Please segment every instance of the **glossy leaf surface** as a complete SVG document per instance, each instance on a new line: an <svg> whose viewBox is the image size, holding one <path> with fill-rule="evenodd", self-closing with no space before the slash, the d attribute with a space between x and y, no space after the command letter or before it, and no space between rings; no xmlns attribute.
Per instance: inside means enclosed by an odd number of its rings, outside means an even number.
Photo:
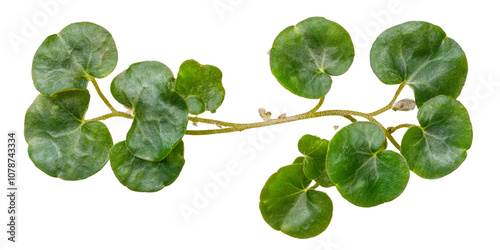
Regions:
<svg viewBox="0 0 500 250"><path fill-rule="evenodd" d="M58 34L51 35L45 39L36 52L34 56L32 68L32 76L34 84L38 91L43 94L50 95L57 92L68 89L86 89L89 79L96 78L103 78L110 74L116 66L118 58L116 46L111 34L101 26L88 22L72 23L66 27Z"/></svg>
<svg viewBox="0 0 500 250"><path fill-rule="evenodd" d="M445 32L439 27L426 22L411 21L393 27L385 31L377 38L372 47L370 54L371 66L373 71L382 82L386 84L400 84L405 82L413 88L415 96L415 100L418 107L422 106L427 100L439 95L446 95L455 98L459 96L466 79L468 68L465 54L459 45L452 39L447 37Z"/></svg>
<svg viewBox="0 0 500 250"><path fill-rule="evenodd" d="M274 41L273 46L270 52L270 62L272 72L277 79L286 89L299 96L307 98L316 99L323 97L329 92L332 82L331 76L336 76L344 74L352 64L354 56L354 48L350 37L346 30L338 24L321 17L311 17L301 22L294 26L290 26L281 32Z"/></svg>
<svg viewBox="0 0 500 250"><path fill-rule="evenodd" d="M128 149L125 142L123 141L116 144L110 151L110 162L114 173L118 180L125 186L134 191L145 192L155 192L161 190L162 188L171 184L176 180L180 173L185 162L184 157L184 146L181 140L163 160L156 162L152 162L135 157Z"/></svg>
<svg viewBox="0 0 500 250"><path fill-rule="evenodd" d="M25 117L25 138L29 145L28 152L29 156L35 165L48 175L66 180L77 180L84 179L98 172L108 162L108 152L113 144L111 136L106 126L100 122L85 122L84 117L90 101L90 96L87 90L66 90L50 96L40 94L29 108Z"/></svg>
<svg viewBox="0 0 500 250"><path fill-rule="evenodd" d="M185 101L179 94L168 88L174 80L172 73L168 67L159 62L148 61L137 63L132 65L125 71L116 76L111 85L111 92L117 101L124 105L133 108L134 118L133 124L127 134L126 143L128 149L136 156L142 159L152 161L159 161L166 157L176 144L180 141L184 134L187 126L187 107Z"/></svg>
<svg viewBox="0 0 500 250"><path fill-rule="evenodd" d="M300 152L304 155L304 163L303 161L304 172L307 178L312 179L318 178L325 169L325 163L326 155L328 147L328 140L322 139L318 137L310 135L305 135L298 141L298 148Z"/></svg>
<svg viewBox="0 0 500 250"><path fill-rule="evenodd" d="M322 192L314 190L308 190L308 187L311 182L304 174L302 164L294 164L283 167L270 177L262 190L260 197L260 210L265 221L273 228L293 237L300 238L308 238L316 236L325 230L328 226L332 218L333 206L331 200L328 195Z"/></svg>
<svg viewBox="0 0 500 250"><path fill-rule="evenodd" d="M331 179L330 178L326 169L325 170L321 172L321 173L314 181L319 184L323 187L331 187L335 185ZM304 157L300 156L302 157L298 157L294 160L293 164L301 164L303 167L305 162L305 157ZM326 156L325 154L325 158L326 160Z"/></svg>
<svg viewBox="0 0 500 250"><path fill-rule="evenodd" d="M452 98L445 96L438 96L428 101L419 109L417 117L421 127L411 127L405 134L402 140L401 151L408 163L411 170L421 177L431 179L439 178L449 174L459 167L465 159L467 155L466 150L470 148L472 143L472 127L468 113L464 106L458 101Z"/></svg>
<svg viewBox="0 0 500 250"><path fill-rule="evenodd" d="M225 91L222 85L222 72L217 67L210 65L202 65L194 60L187 60L181 64L175 86L175 91L185 98L188 108L189 113L197 115L202 113L207 110L213 113L222 104L225 95Z"/></svg>
<svg viewBox="0 0 500 250"><path fill-rule="evenodd" d="M357 206L368 207L374 206L391 201L400 195L404 190L409 179L409 168L404 158L399 154L392 151L386 150L386 140L383 132L376 124L369 122L355 122L345 127L338 131L330 142L327 157L327 170L330 176L331 180L335 183L338 190L343 197Z"/></svg>

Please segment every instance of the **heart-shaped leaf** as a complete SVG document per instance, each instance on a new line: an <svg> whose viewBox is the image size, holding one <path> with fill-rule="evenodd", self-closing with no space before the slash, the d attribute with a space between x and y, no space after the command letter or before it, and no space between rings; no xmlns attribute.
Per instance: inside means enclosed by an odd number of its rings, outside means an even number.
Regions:
<svg viewBox="0 0 500 250"><path fill-rule="evenodd" d="M150 61L132 64L128 69L116 76L111 85L111 92L115 99L122 104L132 108L135 116L131 127L127 134L126 143L127 147L135 156L148 161L160 161L166 157L176 144L180 141L184 134L186 129L188 120L187 107L185 101L179 94L168 88L174 80L173 75L169 68L160 62Z"/></svg>
<svg viewBox="0 0 500 250"><path fill-rule="evenodd" d="M87 22L72 23L66 27L58 34L52 35L46 38L36 52L33 60L32 71L32 76L34 84L38 91L43 94L50 95L57 92L68 89L86 89L88 81L95 77L102 78L110 74L116 66L118 58L116 46L111 34L101 26Z"/></svg>
<svg viewBox="0 0 500 250"><path fill-rule="evenodd" d="M409 179L409 168L404 158L399 154L393 151L385 150L387 144L384 133L378 126L370 122L355 122L345 127L338 131L330 142L326 161L327 169L331 179L336 185L337 189L344 198L355 205L363 207L369 207L374 206L391 201L397 197L404 191Z"/></svg>
<svg viewBox="0 0 500 250"><path fill-rule="evenodd" d="M189 113L196 115L202 113L206 110L214 113L218 107L222 104L225 95L225 91L222 85L222 72L217 67L209 65L202 65L194 60L187 60L181 64L175 86L175 91L185 98L188 108Z"/></svg>
<svg viewBox="0 0 500 250"><path fill-rule="evenodd" d="M128 149L124 141L121 142L112 147L110 151L110 162L114 173L118 180L125 186L134 191L145 192L155 192L161 190L162 188L171 184L176 180L180 173L185 162L184 157L184 147L182 139L162 161L154 162L145 160L135 157Z"/></svg>
<svg viewBox="0 0 500 250"><path fill-rule="evenodd" d="M393 27L385 31L377 38L372 47L370 54L371 66L373 71L382 82L386 84L400 84L405 82L414 89L416 105L420 107L428 100L439 95L446 95L455 98L459 96L466 79L468 68L465 54L459 45L453 40L447 37L444 31L439 27L426 22L411 21Z"/></svg>
<svg viewBox="0 0 500 250"><path fill-rule="evenodd" d="M304 172L307 178L312 179L318 178L325 169L325 163L326 155L328 148L328 140L322 139L318 137L311 135L305 135L298 141L298 148L300 152L304 155L304 163L303 161Z"/></svg>
<svg viewBox="0 0 500 250"><path fill-rule="evenodd" d="M106 126L100 122L87 122L83 120L90 101L90 96L87 90L67 90L48 96L40 94L29 108L25 117L25 138L29 145L28 152L29 156L35 165L48 175L66 180L77 180L84 179L98 172L108 162L108 152L113 144L111 136Z"/></svg>
<svg viewBox="0 0 500 250"><path fill-rule="evenodd" d="M286 89L299 96L307 98L316 99L323 97L329 92L332 82L331 76L336 76L344 74L352 64L354 56L354 48L350 37L346 30L338 24L321 17L311 17L301 22L294 26L291 26L282 31L277 37L270 52L270 62L272 72L277 79Z"/></svg>
<svg viewBox="0 0 500 250"><path fill-rule="evenodd" d="M325 168L321 173L314 181L319 184L323 187L331 187L335 185L331 179L330 178ZM293 164L301 164L304 168L305 164L305 157L301 156L302 157L298 157L294 160ZM325 161L326 159L326 153L325 155Z"/></svg>
<svg viewBox="0 0 500 250"><path fill-rule="evenodd" d="M265 221L273 228L293 237L300 238L310 238L318 235L327 228L332 218L333 206L331 200L328 195L322 192L308 189L311 180L304 175L302 164L293 164L280 169L269 178L262 190L260 197L260 210Z"/></svg>
<svg viewBox="0 0 500 250"><path fill-rule="evenodd" d="M448 175L460 166L467 156L466 150L471 147L473 134L470 119L466 109L460 102L447 96L438 96L428 101L419 109L417 117L421 127L411 127L405 134L402 140L401 149L402 154L406 159L411 170L421 177L431 179L439 178Z"/></svg>

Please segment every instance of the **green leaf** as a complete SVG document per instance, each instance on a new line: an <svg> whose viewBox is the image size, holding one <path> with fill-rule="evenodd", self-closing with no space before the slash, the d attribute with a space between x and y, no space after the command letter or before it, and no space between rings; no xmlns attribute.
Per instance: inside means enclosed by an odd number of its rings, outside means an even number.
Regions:
<svg viewBox="0 0 500 250"><path fill-rule="evenodd" d="M298 141L298 149L304 156L303 166L306 177L310 179L315 179L319 177L325 169L325 163L326 155L328 147L328 140L322 139L318 137L311 135L305 135Z"/></svg>
<svg viewBox="0 0 500 250"><path fill-rule="evenodd" d="M334 184L325 168L321 174L318 178L314 179L314 181L323 187L332 187L336 185ZM298 156L293 162L293 164L301 164L302 166L303 169L304 167L304 163L306 158L302 156ZM326 159L326 154L325 157Z"/></svg>
<svg viewBox="0 0 500 250"><path fill-rule="evenodd" d="M330 187L335 186L335 184L331 179L329 175L327 170L325 169L317 179L314 180L323 187L327 188Z"/></svg>
<svg viewBox="0 0 500 250"><path fill-rule="evenodd" d="M459 96L466 79L468 68L465 54L459 45L453 40L447 37L444 31L439 27L426 22L411 21L393 27L385 31L377 38L372 47L370 54L371 67L373 71L382 82L386 84L400 84L405 82L414 89L416 105L420 108L425 102L438 95L446 95L455 98Z"/></svg>
<svg viewBox="0 0 500 250"><path fill-rule="evenodd" d="M460 102L447 96L438 96L428 101L419 109L417 117L421 127L411 127L405 134L402 140L401 149L402 154L406 159L411 170L423 178L434 179L448 175L460 166L467 156L466 150L471 147L473 134L471 122L466 109Z"/></svg>
<svg viewBox="0 0 500 250"><path fill-rule="evenodd" d="M320 176L313 180L319 184L323 187L327 187L325 188L331 187L335 185L331 179L330 178L325 168L321 173ZM293 164L301 164L304 168L305 157L298 157L294 160ZM326 159L326 154L325 157Z"/></svg>
<svg viewBox="0 0 500 250"><path fill-rule="evenodd" d="M222 85L222 72L217 67L209 65L202 65L194 60L187 60L181 64L179 71L177 80L175 84L175 91L185 98L188 106L188 112L195 115L203 113L206 110L214 113L218 107L222 104L225 95L225 91Z"/></svg>
<svg viewBox="0 0 500 250"><path fill-rule="evenodd" d="M32 76L34 84L38 91L43 94L50 95L57 92L68 89L86 89L89 80L93 78L103 78L110 74L116 66L118 58L116 46L111 34L104 28L95 24L87 22L72 23L58 33L47 37L35 53L32 68Z"/></svg>
<svg viewBox="0 0 500 250"><path fill-rule="evenodd" d="M100 122L87 122L83 120L90 101L90 96L87 90L67 90L48 96L40 94L27 111L25 118L25 138L29 145L28 152L30 158L37 167L48 175L66 180L77 180L84 179L98 172L108 162L108 152L113 144L111 136L106 126Z"/></svg>
<svg viewBox="0 0 500 250"><path fill-rule="evenodd" d="M355 122L345 127L338 131L330 142L326 161L327 169L331 179L336 185L339 192L344 198L355 205L363 207L369 207L374 206L391 201L397 197L404 191L409 179L409 168L404 158L399 154L393 151L385 150L387 144L384 133L378 126L370 122Z"/></svg>
<svg viewBox="0 0 500 250"><path fill-rule="evenodd" d="M331 76L336 76L344 74L352 64L354 56L354 48L350 37L346 30L338 24L321 17L311 17L299 23L295 26L291 26L282 31L277 37L270 52L270 62L272 72L277 79L286 89L299 96L312 99L317 99L323 97L329 92L332 82Z"/></svg>
<svg viewBox="0 0 500 250"><path fill-rule="evenodd" d="M128 69L116 76L111 85L111 92L115 99L122 104L134 109L134 120L130 129L127 134L126 143L129 150L136 156L142 159L150 161L160 161L167 156L174 147L182 138L185 132L188 120L187 107L185 101L179 94L167 87L174 81L173 75L169 68L160 62L150 61L132 64Z"/></svg>
<svg viewBox="0 0 500 250"><path fill-rule="evenodd" d="M328 195L322 192L308 189L311 180L304 175L302 164L293 164L280 169L269 178L262 190L260 197L260 210L265 221L274 229L296 238L310 238L318 235L327 228L332 218L333 206L331 200Z"/></svg>
<svg viewBox="0 0 500 250"><path fill-rule="evenodd" d="M185 162L184 157L184 146L181 140L168 155L161 161L155 162L144 160L136 157L128 150L124 141L122 141L111 148L110 153L110 163L114 173L120 183L127 187L131 190L141 192L155 192L161 190L162 188L171 184L176 180L180 173Z"/></svg>

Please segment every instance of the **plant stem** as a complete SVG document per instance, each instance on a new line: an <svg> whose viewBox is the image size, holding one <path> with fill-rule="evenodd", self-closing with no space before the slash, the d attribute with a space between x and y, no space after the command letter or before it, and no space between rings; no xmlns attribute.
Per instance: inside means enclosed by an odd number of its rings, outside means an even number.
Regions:
<svg viewBox="0 0 500 250"><path fill-rule="evenodd" d="M323 97L325 96L321 97L318 104L312 109L307 113L313 113L317 111L322 105L324 103L325 97Z"/></svg>
<svg viewBox="0 0 500 250"><path fill-rule="evenodd" d="M386 132L385 135L389 140L396 148L399 151L401 151L401 146L399 144L390 133Z"/></svg>
<svg viewBox="0 0 500 250"><path fill-rule="evenodd" d="M363 117L377 125L383 131L385 135L394 146L400 151L400 146L397 142L392 136L390 132L379 122L374 118L368 114L360 112L355 111L343 110L329 110L323 111L310 113L308 112L301 114L280 119L273 119L261 122L254 123L240 124L234 124L223 122L215 123L214 119L208 121L212 124L232 124L229 127L220 129L200 130L186 130L186 135L203 135L220 134L241 131L253 128L263 127L278 124L286 123L301 120L319 117L328 116L336 116L349 117L355 120L351 115L359 116ZM203 120L196 120L201 122Z"/></svg>
<svg viewBox="0 0 500 250"><path fill-rule="evenodd" d="M227 128L203 130L186 130L186 135L206 135L227 133L268 126L302 120L319 117L328 116L340 116L344 117L352 122L358 121L352 116L357 116L362 117L375 124L381 129L392 144L400 151L400 146L392 136L393 130L390 131L373 117L391 109L397 98L403 89L406 83L402 83L398 88L390 103L381 109L370 113L366 113L348 110L334 110L318 111L324 101L324 96L320 99L318 104L314 108L307 112L292 116L282 118L272 119L260 122L250 123L234 123L196 117L188 117L189 120L193 122L200 122L208 124L213 124Z"/></svg>
<svg viewBox="0 0 500 250"><path fill-rule="evenodd" d="M278 124L286 123L301 120L324 116L334 116L332 115L348 117L353 114L359 112L340 110L330 110L328 111L314 112L312 113L308 112L296 115L278 119L272 119L260 122L250 123L231 123L206 119L191 119L192 121L199 122L206 122L210 124L214 124L223 126L227 126L227 128L218 129L202 130L187 130L186 133L188 135L205 135L226 133L245 130L253 128L263 127Z"/></svg>
<svg viewBox="0 0 500 250"><path fill-rule="evenodd" d="M100 89L96 80L93 76L91 79L91 81L98 94L103 101L108 107L111 111L113 113L119 112L111 105L111 104L108 100L104 95Z"/></svg>
<svg viewBox="0 0 500 250"><path fill-rule="evenodd" d="M220 126L229 127L237 126L239 125L243 125L240 123L234 123L226 122L215 120L203 118L197 117L188 117L188 120L194 122L199 122L208 124L212 124Z"/></svg>
<svg viewBox="0 0 500 250"><path fill-rule="evenodd" d="M406 82L402 82L404 83L401 83L396 92L393 98L389 104L382 108L376 111L369 113L370 116L375 116L385 112L385 111L390 110L396 101L399 95L402 91L405 86L406 86Z"/></svg>
<svg viewBox="0 0 500 250"><path fill-rule="evenodd" d="M410 124L401 124L394 127L389 127L387 128L388 132L392 134L393 133L398 130L402 128L408 128L413 127L418 125Z"/></svg>
<svg viewBox="0 0 500 250"><path fill-rule="evenodd" d="M315 183L312 187L309 188L309 190L314 190L321 185L319 183Z"/></svg>

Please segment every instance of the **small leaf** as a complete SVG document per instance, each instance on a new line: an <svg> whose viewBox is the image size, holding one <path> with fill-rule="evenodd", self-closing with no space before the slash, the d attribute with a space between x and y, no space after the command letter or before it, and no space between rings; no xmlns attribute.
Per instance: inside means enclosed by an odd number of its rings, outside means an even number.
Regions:
<svg viewBox="0 0 500 250"><path fill-rule="evenodd" d="M163 160L156 162L147 161L136 157L128 150L124 141L122 141L111 148L110 153L110 163L114 173L120 183L127 187L131 190L141 192L155 192L161 190L162 188L171 184L176 180L180 173L185 162L184 157L184 146L181 140L174 148Z"/></svg>
<svg viewBox="0 0 500 250"><path fill-rule="evenodd" d="M391 201L397 197L404 191L409 179L409 170L405 159L399 154L393 151L385 150L387 144L384 133L378 126L370 122L355 122L345 127L338 131L330 142L326 161L327 169L331 179L336 185L339 192L344 198L355 205L363 207L369 207L374 206Z"/></svg>
<svg viewBox="0 0 500 250"><path fill-rule="evenodd" d="M51 35L45 39L36 52L34 56L32 68L32 76L34 84L38 91L43 94L50 95L57 92L68 89L86 89L88 81L94 77L99 78L105 77L113 71L117 64L118 56L115 43L111 35L107 30L100 26L89 22L80 22L71 24L66 27L58 34Z"/></svg>
<svg viewBox="0 0 500 250"><path fill-rule="evenodd" d="M302 164L293 164L280 169L269 178L262 190L260 197L260 210L265 221L275 230L279 230L288 235L297 238L310 238L318 235L327 228L332 218L333 206L331 200L328 195L322 192L314 190L309 190L308 185L312 182L303 173Z"/></svg>
<svg viewBox="0 0 500 250"><path fill-rule="evenodd" d="M386 84L400 84L405 82L414 89L416 103L419 108L427 101L432 98L439 95L445 95L455 98L459 96L466 79L468 68L465 54L459 45L453 40L447 37L445 32L439 27L426 22L411 21L393 27L385 31L377 38L372 47L370 54L371 66L373 71L382 82Z"/></svg>
<svg viewBox="0 0 500 250"><path fill-rule="evenodd" d="M335 185L333 182L330 178L327 171L325 169L318 178L314 179L315 182L326 188L331 187ZM301 164L303 167L304 165L305 157L298 157L294 160L293 164ZM325 156L326 158L326 155Z"/></svg>
<svg viewBox="0 0 500 250"><path fill-rule="evenodd" d="M421 127L411 127L405 134L402 140L401 149L402 154L406 159L411 170L421 177L431 179L440 178L449 174L458 168L465 159L467 155L466 150L471 147L473 134L470 119L466 109L460 102L452 98L445 96L438 96L428 101L419 109L417 117Z"/></svg>
<svg viewBox="0 0 500 250"><path fill-rule="evenodd" d="M299 23L295 26L291 26L282 31L277 37L270 52L270 62L272 72L277 79L286 89L299 96L312 99L317 99L323 97L329 92L332 82L331 76L336 76L344 74L352 64L354 56L354 48L350 37L346 30L338 24L321 17L311 17Z"/></svg>
<svg viewBox="0 0 500 250"><path fill-rule="evenodd" d="M84 179L98 172L108 162L108 152L113 144L111 136L106 126L100 122L87 122L83 120L90 101L90 96L87 90L67 90L48 96L40 94L27 111L25 118L25 138L29 145L28 152L30 158L37 167L48 175L66 180L77 180Z"/></svg>
<svg viewBox="0 0 500 250"><path fill-rule="evenodd" d="M186 129L188 120L187 107L183 98L179 94L167 88L169 84L175 80L169 68L160 62L149 61L133 64L125 71L116 76L111 85L111 92L115 99L122 104L133 108L134 114L134 120L130 129L127 134L126 143L128 149L136 156L142 159L150 161L159 161L166 157L176 144L180 141L184 134Z"/></svg>
<svg viewBox="0 0 500 250"><path fill-rule="evenodd" d="M330 187L335 186L335 184L331 179L329 175L327 170L325 169L318 178L315 179L315 183L316 182L321 185L321 186L326 188Z"/></svg>
<svg viewBox="0 0 500 250"><path fill-rule="evenodd" d="M305 175L310 179L314 179L318 178L325 169L325 163L326 155L328 148L328 140L322 139L318 137L311 135L305 135L298 141L298 148L300 152L304 155L304 159L303 166Z"/></svg>
<svg viewBox="0 0 500 250"><path fill-rule="evenodd" d="M222 72L217 67L209 65L202 65L194 60L187 60L181 64L174 90L185 98L188 106L189 113L196 115L202 113L206 110L213 112L222 104L225 95L225 91L222 85Z"/></svg>

